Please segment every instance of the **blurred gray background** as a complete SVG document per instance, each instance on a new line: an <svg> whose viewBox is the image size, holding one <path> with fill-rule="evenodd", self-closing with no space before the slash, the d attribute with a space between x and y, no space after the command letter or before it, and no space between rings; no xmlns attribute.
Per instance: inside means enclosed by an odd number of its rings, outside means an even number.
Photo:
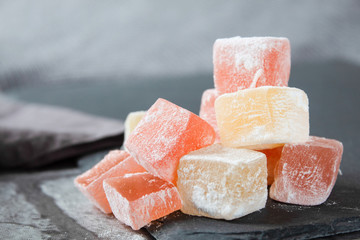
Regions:
<svg viewBox="0 0 360 240"><path fill-rule="evenodd" d="M96 115L121 120L131 111L146 110L159 97L165 98L198 114L202 91L213 87L212 45L217 38L239 36L281 36L290 38L292 50L292 65L289 85L303 89L308 94L310 106L310 131L312 135L338 139L344 143L344 153L341 168L343 175L339 177L329 203L316 208L276 208L263 212L264 219L249 222L264 227L268 224L283 233L282 237L300 234L332 234L341 232L358 231L355 235L334 237L328 239L344 239L359 238L359 210L360 188L358 183L360 150L360 111L356 105L360 100L360 1L350 0L331 0L221 1L208 0L194 1L137 0L117 1L72 0L0 0L0 94L25 101L66 107ZM63 159L60 163L41 170L33 170L29 173L15 171L0 175L0 204L5 207L0 208L0 239L121 239L151 239L146 231L136 232L127 230L114 219L91 210L91 205L73 187L73 177L100 160L104 153L89 155L80 160L80 168L74 168L72 159ZM193 220L188 226L197 229L209 229L214 234L218 229L226 239L243 228L235 222L230 222L228 226L213 227L206 221L199 225ZM199 232L187 231L175 221L167 223L168 232L180 238L184 232L188 238L199 236ZM307 233L301 226L315 223L314 219L320 219L318 228L312 227ZM31 128L32 123L20 118L29 127L28 131L44 134ZM28 112L35 122L40 114ZM13 115L5 111L0 120ZM2 105L6 106L6 101L0 100L0 111ZM18 143L8 136L14 147ZM330 232L323 231L328 223ZM153 235L162 234L157 228ZM116 146L122 143L117 140Z"/></svg>
<svg viewBox="0 0 360 240"><path fill-rule="evenodd" d="M175 81L183 76L193 76L212 73L212 46L216 38L239 36L283 36L289 38L292 46L292 64L338 60L360 65L360 1L351 0L345 1L332 0L304 1L216 1L212 0L194 1L149 1L143 0L121 1L70 0L60 1L51 1L1 0L0 5L0 90L7 90L31 84L77 81L118 81L123 83L165 79Z"/></svg>

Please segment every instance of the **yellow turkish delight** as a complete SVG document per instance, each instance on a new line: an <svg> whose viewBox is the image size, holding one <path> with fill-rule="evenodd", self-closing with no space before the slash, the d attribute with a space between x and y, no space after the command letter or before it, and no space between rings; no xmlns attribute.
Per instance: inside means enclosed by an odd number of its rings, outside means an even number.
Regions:
<svg viewBox="0 0 360 240"><path fill-rule="evenodd" d="M241 90L234 93L223 94L216 99L215 106L216 115L221 141L224 146L231 147L244 147L254 149L260 149L273 148L285 143L304 142L308 140L309 136L309 122L308 99L305 92L297 88L264 86L257 88Z"/></svg>

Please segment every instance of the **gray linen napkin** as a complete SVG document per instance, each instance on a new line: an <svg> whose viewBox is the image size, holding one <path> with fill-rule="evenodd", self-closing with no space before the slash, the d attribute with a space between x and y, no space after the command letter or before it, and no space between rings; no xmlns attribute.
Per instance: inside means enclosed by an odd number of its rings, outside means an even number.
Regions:
<svg viewBox="0 0 360 240"><path fill-rule="evenodd" d="M0 167L12 168L15 167L36 167L69 158L74 157L108 148L119 147L122 145L124 128L122 121L113 120L86 114L64 108L34 104L22 103L7 98L0 95Z"/></svg>

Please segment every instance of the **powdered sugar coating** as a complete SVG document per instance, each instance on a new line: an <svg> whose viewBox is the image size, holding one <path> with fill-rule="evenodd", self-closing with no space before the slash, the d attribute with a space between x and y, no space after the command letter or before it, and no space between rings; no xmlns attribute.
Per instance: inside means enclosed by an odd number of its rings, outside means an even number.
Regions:
<svg viewBox="0 0 360 240"><path fill-rule="evenodd" d="M145 172L145 169L137 163L134 159L128 152L120 150L113 150L108 153L101 161L92 168L86 172L77 177L74 182L76 187L98 208L105 213L111 213L111 209L104 192L103 185L103 181L109 178L118 177L128 173Z"/></svg>
<svg viewBox="0 0 360 240"><path fill-rule="evenodd" d="M337 176L342 156L343 148L342 143L335 140L311 136L308 142L302 143L286 144L284 145L281 157L277 164L274 173L275 179L270 191L270 197L281 202L304 205L317 205L323 203L328 198L335 183Z"/></svg>
<svg viewBox="0 0 360 240"><path fill-rule="evenodd" d="M172 182L176 182L176 171L180 157L191 151L207 146L213 143L215 139L215 133L213 128L205 121L196 115L185 109L163 99L158 99L154 104L147 112L136 128L129 137L129 139L125 142L125 146L138 162L149 172L166 180Z"/></svg>
<svg viewBox="0 0 360 240"><path fill-rule="evenodd" d="M116 218L122 222L130 226L135 230L137 230L154 220L169 214L181 208L181 200L178 192L175 186L171 183L165 181L148 173L140 173L136 174L128 174L122 177L104 180L104 188L112 210ZM135 193L138 197L130 196Z"/></svg>
<svg viewBox="0 0 360 240"><path fill-rule="evenodd" d="M234 93L223 94L216 99L215 106L216 116L222 144L229 147L245 147L255 149L264 149L278 146L278 144L293 142L304 142L308 140L309 136L309 121L308 100L307 95L301 90L296 88L282 87L265 86L256 88L241 90Z"/></svg>
<svg viewBox="0 0 360 240"><path fill-rule="evenodd" d="M261 152L253 151L248 149L236 148L223 147L219 142L218 144L214 144L189 153L181 158L182 161L189 160L193 160L202 161L204 165L208 161L223 162L229 164L236 165L244 163L249 163L252 161L257 161L265 156Z"/></svg>
<svg viewBox="0 0 360 240"><path fill-rule="evenodd" d="M232 38L217 39L214 44L213 53L214 75L214 82L216 88L220 94L235 92L242 89L271 85L272 86L287 86L290 73L290 44L287 38L261 37L252 37L248 38L234 37Z"/></svg>
<svg viewBox="0 0 360 240"><path fill-rule="evenodd" d="M267 199L267 183L266 158L264 154L252 150L228 148L224 147L220 144L215 144L190 153L182 157L179 164L177 185L183 204L181 211L188 214L229 220L237 218L248 214L264 207Z"/></svg>

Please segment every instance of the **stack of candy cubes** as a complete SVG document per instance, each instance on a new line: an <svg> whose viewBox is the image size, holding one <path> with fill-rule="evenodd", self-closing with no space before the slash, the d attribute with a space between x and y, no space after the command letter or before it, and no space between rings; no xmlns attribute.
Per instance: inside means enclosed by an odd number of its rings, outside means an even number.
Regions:
<svg viewBox="0 0 360 240"><path fill-rule="evenodd" d="M235 37L215 40L213 56L215 88L204 91L201 102L199 116L164 99L159 99L146 111L130 113L125 122L125 150L113 150L101 161L91 169L75 179L75 185L104 213L113 213L116 218L136 230L161 217L178 210L191 215L230 220L241 217L264 208L268 197L284 203L303 205L319 205L326 201L331 192L336 180L342 156L343 148L342 143L338 141L309 135L309 120L308 99L306 93L300 89L287 87L290 74L290 44L287 38L261 37L245 38Z"/></svg>

